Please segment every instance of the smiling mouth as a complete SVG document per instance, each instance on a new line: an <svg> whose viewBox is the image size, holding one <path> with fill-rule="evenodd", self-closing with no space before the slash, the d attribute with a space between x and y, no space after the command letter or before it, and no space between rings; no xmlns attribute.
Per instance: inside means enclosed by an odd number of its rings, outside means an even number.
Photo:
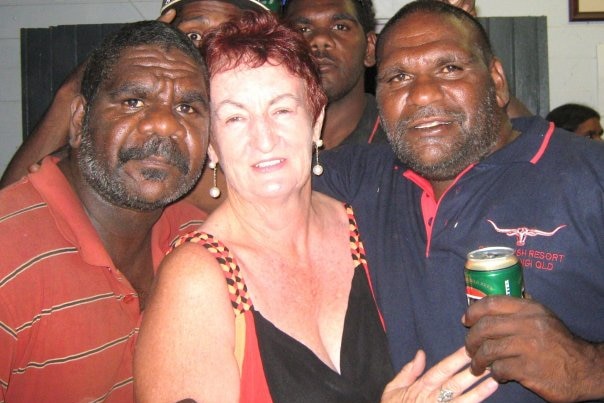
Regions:
<svg viewBox="0 0 604 403"><path fill-rule="evenodd" d="M282 159L278 159L276 160L264 161L254 165L257 168L268 168L279 164L284 161Z"/></svg>
<svg viewBox="0 0 604 403"><path fill-rule="evenodd" d="M442 125L449 125L453 122L447 121L432 121L412 126L416 129L422 129L433 128Z"/></svg>

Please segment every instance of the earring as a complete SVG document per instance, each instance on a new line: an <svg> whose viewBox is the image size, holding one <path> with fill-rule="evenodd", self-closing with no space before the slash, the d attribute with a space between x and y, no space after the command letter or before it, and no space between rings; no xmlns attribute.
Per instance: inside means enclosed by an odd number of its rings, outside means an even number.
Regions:
<svg viewBox="0 0 604 403"><path fill-rule="evenodd" d="M213 161L209 161L208 163L208 167L213 170L213 186L209 189L209 193L212 198L216 199L220 196L221 192L219 188L217 186L217 163Z"/></svg>
<svg viewBox="0 0 604 403"><path fill-rule="evenodd" d="M322 139L320 139L314 142L315 148L315 164L312 169L313 175L314 173L317 177L318 176L322 175L323 171L323 167L319 162L319 148L322 147L323 143Z"/></svg>

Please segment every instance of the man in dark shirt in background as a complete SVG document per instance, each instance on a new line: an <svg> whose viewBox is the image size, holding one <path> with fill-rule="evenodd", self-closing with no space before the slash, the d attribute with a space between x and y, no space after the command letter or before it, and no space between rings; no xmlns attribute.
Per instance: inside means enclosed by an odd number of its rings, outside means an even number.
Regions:
<svg viewBox="0 0 604 403"><path fill-rule="evenodd" d="M372 0L287 0L283 12L283 18L300 30L310 44L319 64L323 88L329 97L322 134L323 146L328 149L344 144L363 143L378 143L387 141L385 134L380 125L375 97L365 92L365 70L375 65L376 23Z"/></svg>

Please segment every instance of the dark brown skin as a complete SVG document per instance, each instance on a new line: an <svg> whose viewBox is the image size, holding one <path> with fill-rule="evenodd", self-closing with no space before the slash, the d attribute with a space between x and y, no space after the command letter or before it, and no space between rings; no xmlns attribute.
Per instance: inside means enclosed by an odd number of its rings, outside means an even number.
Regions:
<svg viewBox="0 0 604 403"><path fill-rule="evenodd" d="M311 46L313 52L317 57L320 65L322 85L329 98L329 103L326 112L322 135L323 142L326 149L332 148L338 145L357 127L366 103L364 79L365 69L375 64L374 54L376 35L373 31L365 33L361 24L352 0L298 0L290 5L284 18L295 25L303 34Z"/></svg>
<svg viewBox="0 0 604 403"><path fill-rule="evenodd" d="M503 70L496 58L487 64L481 59L468 26L443 16L419 12L399 21L388 33L381 52L378 79L377 98L381 108L384 125L392 136L391 140L405 144L411 151L406 153L425 166L453 160L459 153L459 142L469 135L477 136L482 132L473 130L481 124L477 112L487 99L484 95L489 88L494 90L495 102L493 114L502 122L491 145L483 150L488 155L514 140L516 136L505 113L509 98ZM465 346L471 358L471 367L475 375L483 373L488 366L494 378L501 382L516 381L550 401L559 402L598 399L604 397L604 348L602 344L590 343L575 337L553 313L534 300L506 297L490 297L475 303L468 310L462 322L469 328ZM461 162L441 169L447 173L442 180L429 179L436 198L441 197L453 180L445 177L453 178L478 159L478 153L469 163ZM397 122L404 129L397 132Z"/></svg>
<svg viewBox="0 0 604 403"><path fill-rule="evenodd" d="M60 162L59 166L80 198L90 219L112 260L115 265L125 276L139 296L139 303L141 311L145 308L145 298L150 290L153 279L153 268L151 256L151 231L152 227L161 215L161 210L145 213L115 206L111 204L97 194L91 193L73 165L74 163L65 159Z"/></svg>
<svg viewBox="0 0 604 403"><path fill-rule="evenodd" d="M128 195L152 204L158 202L159 206L147 210L124 206L119 200L103 196L87 181L87 176L78 163L81 153L85 101L80 95L73 101L70 134L71 155L60 162L59 166L82 202L84 208L113 262L139 294L142 309L154 276L151 251L151 228L159 218L170 197L176 193L180 183L184 181L190 184L181 193L191 188L202 167L203 159L198 157L206 152L209 129L208 90L205 86L200 68L184 54L176 50L166 51L154 46L139 46L124 51L113 70L113 75L102 84L89 112L89 135L94 141L94 154L112 183L120 183ZM166 158L153 155L120 163L117 156L120 151L130 147L138 147L153 137L161 137L172 142L187 161L188 173L184 172ZM150 179L146 174L150 170L161 173L162 179Z"/></svg>
<svg viewBox="0 0 604 403"><path fill-rule="evenodd" d="M510 97L502 65L496 58L489 62L483 60L478 49L472 47L473 35L465 25L417 12L412 18L399 21L394 28L387 32L388 39L382 49L377 82L377 99L381 109L382 122L387 131L394 133L397 122L406 120L406 135L394 136L396 141L407 145L416 160L427 166L441 164L460 152L462 141L470 136L480 115L478 111L485 102L484 95L488 86L493 89L497 105L496 118L500 124L494 144L481 152L487 154L496 151L513 139L515 135L504 109ZM442 179L429 179L438 200L462 170L479 159L482 155L473 155L471 160L448 166L447 172L441 174ZM430 110L437 110L429 116L417 115ZM463 122L454 116L463 113Z"/></svg>
<svg viewBox="0 0 604 403"><path fill-rule="evenodd" d="M214 0L204 0L185 3L179 10L179 16L173 8L164 14L158 19L164 22L172 23L176 17L176 27L187 35L194 43L196 47L200 46L202 35L208 30L217 26L221 23L240 16L243 11L236 6L222 1ZM220 205L227 195L226 181L223 173L219 165L216 174L217 182L216 184L221 191L221 196L216 199L209 196L209 189L214 186L213 179L213 171L208 168L205 169L198 183L187 196L188 201L203 211L210 213Z"/></svg>
<svg viewBox="0 0 604 403"><path fill-rule="evenodd" d="M39 161L47 155L56 152L63 156L62 151L69 141L69 134L71 114L71 104L80 92L80 84L86 65L87 60L76 67L59 87L50 105L31 133L24 141L10 161L0 180L0 189L16 181L29 172L33 173L39 170ZM170 23L176 15L174 10L169 10L157 19L161 22Z"/></svg>
<svg viewBox="0 0 604 403"><path fill-rule="evenodd" d="M38 162L47 155L53 153L67 145L69 138L69 131L71 112L70 104L79 95L79 86L85 66L85 62L76 68L59 88L50 106L31 134L20 147L12 158L0 180L0 189L16 181L29 172L36 172L39 168ZM202 33L231 18L241 15L242 10L231 4L217 0L204 0L187 3L179 9L181 14L177 16L175 9L171 9L159 16L158 20L170 24L178 17L178 23L175 27L183 31L198 47ZM208 190L212 185L212 173L207 169L198 185L188 196L188 200L202 210L208 212L213 211L224 198L212 199L208 194ZM226 187L222 171L218 170L218 185L226 194Z"/></svg>
<svg viewBox="0 0 604 403"><path fill-rule="evenodd" d="M498 296L485 298L471 305L463 318L463 322L469 329L466 339L466 348L472 359L471 367L474 374L482 374L489 366L492 377L500 382L516 381L551 402L563 402L601 399L604 395L604 345L591 343L574 336L560 320L548 309L534 300Z"/></svg>
<svg viewBox="0 0 604 403"><path fill-rule="evenodd" d="M514 95L510 95L510 99L506 108L506 111L509 118L526 117L535 115L518 99ZM475 0L439 0L445 2L457 7L461 8L470 14L475 17L477 16L477 11L475 7Z"/></svg>

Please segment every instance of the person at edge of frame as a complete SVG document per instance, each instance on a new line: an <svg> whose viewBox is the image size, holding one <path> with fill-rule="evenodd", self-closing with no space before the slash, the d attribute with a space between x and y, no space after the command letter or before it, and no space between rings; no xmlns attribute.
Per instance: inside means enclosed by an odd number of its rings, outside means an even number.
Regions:
<svg viewBox="0 0 604 403"><path fill-rule="evenodd" d="M489 368L493 377L502 383L489 402L591 401L604 398L604 269L604 235L601 224L604 217L604 145L558 129L540 117L509 119L505 110L509 97L504 70L492 51L484 28L469 14L438 1L413 1L399 10L384 27L377 42L377 100L381 118L391 145L342 147L321 154L324 174L312 180L315 189L351 204L355 208L380 309L384 315L391 356L396 370L420 348L425 349L429 365L450 354L463 342L472 358L471 368L476 375ZM532 298L488 297L467 307L463 269L467 252L487 246L507 246L513 248L524 268L525 288ZM577 209L577 198L590 201Z"/></svg>
<svg viewBox="0 0 604 403"><path fill-rule="evenodd" d="M80 83L86 62L78 65L57 91L51 104L30 135L19 148L9 163L0 180L0 187L4 187L26 175L31 166L47 155L63 148L68 143L70 112L70 103L79 92ZM198 48L203 33L225 21L234 18L239 18L245 10L266 11L266 7L255 0L162 0L158 20L170 24L185 33ZM200 209L209 213L221 202L222 198L215 199L209 196L207 190L212 186L213 172L206 168L197 185L187 196L188 200ZM218 169L217 181L219 185L224 186L224 177Z"/></svg>
<svg viewBox="0 0 604 403"><path fill-rule="evenodd" d="M198 51L183 33L157 20L127 24L94 51L83 75L81 94L72 100L68 154L63 158L46 157L38 170L0 191L0 400L7 403L103 401L108 402L133 402L133 351L139 325L157 268L173 240L203 222L207 215L185 201L176 201L193 187L201 173L208 143L210 119L208 77L205 65Z"/></svg>

